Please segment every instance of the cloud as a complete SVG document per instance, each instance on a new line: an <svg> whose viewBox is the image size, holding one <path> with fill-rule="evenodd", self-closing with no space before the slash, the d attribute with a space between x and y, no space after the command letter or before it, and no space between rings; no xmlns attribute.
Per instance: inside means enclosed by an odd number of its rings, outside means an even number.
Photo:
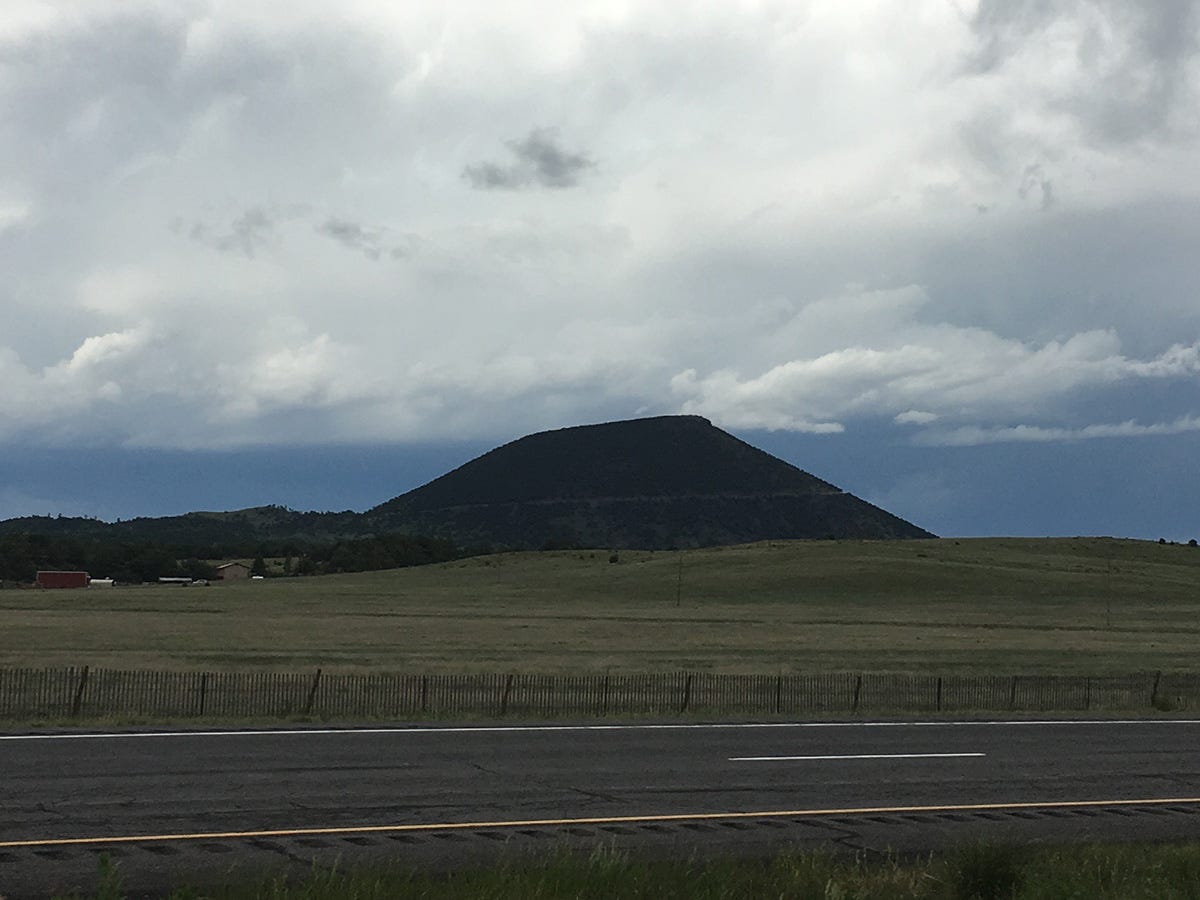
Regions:
<svg viewBox="0 0 1200 900"><path fill-rule="evenodd" d="M79 437L90 435L105 415L119 409L126 398L123 386L129 372L130 363L138 358L153 339L152 330L144 325L127 330L90 337L81 343L68 358L40 372L30 371L12 351L0 351L0 380L7 388L0 395L0 412L7 426L0 429L0 439L30 432Z"/></svg>
<svg viewBox="0 0 1200 900"><path fill-rule="evenodd" d="M267 411L284 409L333 407L357 400L367 389L351 349L339 346L324 333L304 341L300 328L296 328L290 340L278 341L237 362L221 364L216 371L218 382L217 391L224 402L220 408L222 415L235 419L248 419ZM280 327L287 328L289 323L283 323Z"/></svg>
<svg viewBox="0 0 1200 900"><path fill-rule="evenodd" d="M66 14L0 12L0 268L0 441L188 447L331 441L491 440L545 427L645 412L701 411L723 425L831 433L873 422L908 439L972 428L988 433L1024 426L1064 435L1103 421L1173 422L1196 414L1200 216L1194 14L1188 4L981 3L972 17L939 0L868 8L842 4L578 7L479 3L460 15L417 4L297 5L80 1ZM484 123L510 123L492 153Z"/></svg>
<svg viewBox="0 0 1200 900"><path fill-rule="evenodd" d="M349 248L361 251L369 258L374 260L379 258L381 253L379 232L368 229L357 223L337 218L330 218L317 227L318 231L330 237Z"/></svg>
<svg viewBox="0 0 1200 900"><path fill-rule="evenodd" d="M27 205L15 202L5 202L0 199L0 236L11 229L18 229L24 221L28 218L30 211Z"/></svg>
<svg viewBox="0 0 1200 900"><path fill-rule="evenodd" d="M378 261L385 252L393 259L403 258L411 252L411 248L402 243L397 243L387 246L387 229L367 226L340 217L329 217L315 227L316 231L332 239L348 249L360 252L367 258L373 261Z"/></svg>
<svg viewBox="0 0 1200 900"><path fill-rule="evenodd" d="M558 145L554 129L534 129L523 140L505 142L516 159L507 165L486 162L465 167L462 175L473 187L483 189L519 189L534 186L558 189L576 187L581 176L595 167L595 163L582 153L568 152Z"/></svg>
<svg viewBox="0 0 1200 900"><path fill-rule="evenodd" d="M920 410L906 410L896 415L893 420L896 424L907 425L905 424L922 425L927 425L937 420L939 417L936 413Z"/></svg>
<svg viewBox="0 0 1200 900"><path fill-rule="evenodd" d="M313 336L297 321L280 319L245 328L239 320L222 319L171 332L148 324L85 339L67 358L38 372L27 367L11 352L0 352L0 381L14 389L0 394L0 440L18 438L57 445L91 441L139 446L179 447L196 446L214 447L266 443L275 438L290 443L311 443L309 412L352 408L376 389L353 351L323 334ZM214 359L209 348L223 344L237 352ZM274 417L294 413L297 421L279 423Z"/></svg>
<svg viewBox="0 0 1200 900"><path fill-rule="evenodd" d="M190 239L224 253L237 253L250 260L272 247L277 239L277 231L280 224L296 217L302 210L296 209L286 211L253 206L240 211L227 225L213 226L202 221L195 221L186 230ZM179 234L185 227L181 219L177 216L171 223L172 230Z"/></svg>
<svg viewBox="0 0 1200 900"><path fill-rule="evenodd" d="M144 348L152 337L146 328L138 328L122 332L107 334L88 338L79 346L64 365L62 370L73 374L88 371L101 370L115 364Z"/></svg>
<svg viewBox="0 0 1200 900"><path fill-rule="evenodd" d="M923 322L919 316L926 299L918 288L887 292L868 292L816 302L773 326L777 353L789 344L816 351L828 342L835 347L851 332L857 334L857 345L774 362L758 374L742 375L737 368L724 368L701 377L691 368L672 378L672 389L683 409L742 427L808 431L837 430L846 419L867 416L888 416L900 424L926 424L938 420L1013 420L1035 411L1042 416L1070 415L1071 407L1086 393L1144 379L1191 381L1200 375L1200 343L1174 345L1149 360L1123 356L1116 333L1105 330L1089 331L1039 345L1006 338L986 330Z"/></svg>
<svg viewBox="0 0 1200 900"><path fill-rule="evenodd" d="M929 431L916 438L920 444L932 446L973 446L996 443L1077 441L1104 438L1122 438L1176 435L1200 431L1200 417L1188 415L1169 422L1142 424L1129 420L1118 423L1100 423L1077 428L1048 427L1020 425L997 428L981 428L977 426L967 426L946 431Z"/></svg>
<svg viewBox="0 0 1200 900"><path fill-rule="evenodd" d="M1200 8L1193 2L1130 4L1115 0L1060 0L1048 3L1015 3L1004 0L982 0L971 22L977 41L969 66L979 74L991 74L1041 61L1047 64L1043 72L1055 89L1040 98L1049 111L1071 116L1094 138L1115 142L1138 140L1150 133L1182 128L1195 130L1194 118L1187 111L1196 98L1195 55L1200 48Z"/></svg>
<svg viewBox="0 0 1200 900"><path fill-rule="evenodd" d="M274 227L274 223L260 207L247 210L232 222L230 231L223 235L218 235L215 239L215 247L224 252L237 251L249 258L253 258L257 250L266 246ZM197 236L193 230L193 237Z"/></svg>
<svg viewBox="0 0 1200 900"><path fill-rule="evenodd" d="M1050 179L1043 176L1041 164L1035 163L1027 166L1023 174L1021 184L1018 193L1022 200L1034 194L1040 198L1039 206L1043 210L1048 210L1053 206L1055 198L1053 184Z"/></svg>

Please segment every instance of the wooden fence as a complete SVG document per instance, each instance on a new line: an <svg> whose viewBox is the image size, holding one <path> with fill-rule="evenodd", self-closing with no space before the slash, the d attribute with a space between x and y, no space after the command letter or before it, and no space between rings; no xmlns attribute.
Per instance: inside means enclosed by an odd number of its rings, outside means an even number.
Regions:
<svg viewBox="0 0 1200 900"><path fill-rule="evenodd" d="M719 716L788 716L814 714L1017 711L1124 711L1155 708L1168 710L1200 707L1200 675L1149 673L1114 676L928 676L893 674L727 675L701 673L554 675L483 674L465 675L281 673L181 672L82 668L0 669L0 720L67 719L96 716L262 718L311 717L325 719L456 717L493 717L536 718L610 716L656 716L685 713Z"/></svg>

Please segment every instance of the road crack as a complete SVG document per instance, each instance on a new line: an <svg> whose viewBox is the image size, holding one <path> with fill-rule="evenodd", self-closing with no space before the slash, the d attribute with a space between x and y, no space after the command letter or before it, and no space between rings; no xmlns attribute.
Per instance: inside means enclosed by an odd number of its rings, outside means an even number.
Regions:
<svg viewBox="0 0 1200 900"><path fill-rule="evenodd" d="M624 803L624 798L603 792L570 785L564 786L555 785L531 775L526 775L521 776L525 782L540 788L545 791L560 791L564 790L578 794L590 800L611 803ZM511 777L499 771L490 769L479 763L472 763L473 767L480 772L496 778Z"/></svg>
<svg viewBox="0 0 1200 900"><path fill-rule="evenodd" d="M624 798L619 797L619 796L572 786L567 789L590 799L613 803L619 803L624 802Z"/></svg>

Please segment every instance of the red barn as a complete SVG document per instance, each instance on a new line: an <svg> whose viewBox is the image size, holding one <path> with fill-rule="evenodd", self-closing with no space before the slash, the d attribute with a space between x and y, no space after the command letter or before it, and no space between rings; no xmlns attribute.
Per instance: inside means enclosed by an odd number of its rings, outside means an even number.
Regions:
<svg viewBox="0 0 1200 900"><path fill-rule="evenodd" d="M81 571L37 571L36 585L43 588L86 588L89 584L89 573Z"/></svg>

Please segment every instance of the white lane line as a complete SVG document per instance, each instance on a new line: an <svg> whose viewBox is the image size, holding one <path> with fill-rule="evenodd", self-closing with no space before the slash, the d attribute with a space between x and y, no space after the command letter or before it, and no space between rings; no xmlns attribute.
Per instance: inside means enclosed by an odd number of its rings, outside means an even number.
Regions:
<svg viewBox="0 0 1200 900"><path fill-rule="evenodd" d="M874 721L852 722L683 723L579 725L447 726L436 727L406 726L367 728L346 727L311 729L298 728L206 730L0 734L0 741L23 741L264 736L298 736L335 735L511 733L700 730L777 729L815 729L933 727L1122 726L1130 725L1200 725L1200 719L1108 719L1067 720Z"/></svg>
<svg viewBox="0 0 1200 900"><path fill-rule="evenodd" d="M730 757L728 761L743 762L803 761L852 760L909 759L932 759L980 757L987 756L982 752L948 752L944 753L909 753L887 754L855 754L833 755L769 756Z"/></svg>

